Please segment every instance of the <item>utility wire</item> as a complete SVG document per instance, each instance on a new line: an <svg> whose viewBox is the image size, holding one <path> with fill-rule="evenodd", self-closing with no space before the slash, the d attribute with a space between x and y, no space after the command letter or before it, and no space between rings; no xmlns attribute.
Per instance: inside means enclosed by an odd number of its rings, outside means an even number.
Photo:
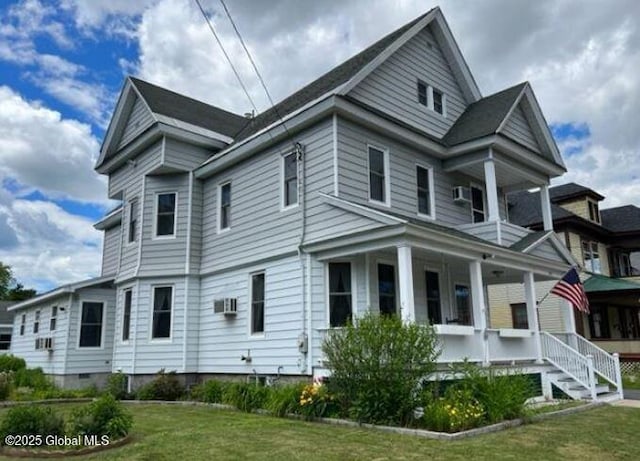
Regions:
<svg viewBox="0 0 640 461"><path fill-rule="evenodd" d="M259 71L256 64L243 39L236 24L231 15L224 0L220 0L220 1L231 24L258 78L265 92L275 114L280 121L289 138L291 138L291 135L272 98L264 80Z"/></svg>

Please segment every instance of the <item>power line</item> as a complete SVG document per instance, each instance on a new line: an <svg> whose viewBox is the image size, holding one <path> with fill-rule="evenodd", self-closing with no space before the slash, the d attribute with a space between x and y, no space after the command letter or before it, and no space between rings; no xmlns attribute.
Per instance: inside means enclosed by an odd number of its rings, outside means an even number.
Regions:
<svg viewBox="0 0 640 461"><path fill-rule="evenodd" d="M220 0L220 1L231 24L258 78L265 92L275 114L280 121L289 138L291 138L291 135L272 98L264 80L259 71L256 64L237 27L224 0Z"/></svg>

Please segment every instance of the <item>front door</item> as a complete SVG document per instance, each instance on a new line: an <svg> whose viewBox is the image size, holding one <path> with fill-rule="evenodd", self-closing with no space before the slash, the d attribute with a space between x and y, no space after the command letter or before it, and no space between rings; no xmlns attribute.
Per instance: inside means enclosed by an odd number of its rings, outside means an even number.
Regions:
<svg viewBox="0 0 640 461"><path fill-rule="evenodd" d="M380 314L385 315L389 315L396 314L396 290L395 267L387 264L378 264L378 282L379 306Z"/></svg>

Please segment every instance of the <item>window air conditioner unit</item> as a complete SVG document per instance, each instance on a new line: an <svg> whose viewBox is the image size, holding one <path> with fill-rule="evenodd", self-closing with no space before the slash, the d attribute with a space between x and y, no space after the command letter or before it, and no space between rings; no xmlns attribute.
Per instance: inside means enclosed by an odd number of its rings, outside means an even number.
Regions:
<svg viewBox="0 0 640 461"><path fill-rule="evenodd" d="M461 186L457 186L452 189L453 197L454 202L459 204L470 203L471 201L471 193L469 187Z"/></svg>
<svg viewBox="0 0 640 461"><path fill-rule="evenodd" d="M222 313L226 316L235 316L237 312L237 298L224 298L220 299L214 300L214 313Z"/></svg>

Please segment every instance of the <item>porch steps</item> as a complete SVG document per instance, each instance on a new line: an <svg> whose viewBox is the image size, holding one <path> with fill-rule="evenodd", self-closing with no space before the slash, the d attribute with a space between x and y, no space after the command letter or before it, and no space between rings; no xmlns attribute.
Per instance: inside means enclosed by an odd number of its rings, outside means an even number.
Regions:
<svg viewBox="0 0 640 461"><path fill-rule="evenodd" d="M547 377L551 383L575 400L591 400L591 394L590 390L562 371L557 369L552 370L547 372ZM596 384L596 401L611 401L619 398L618 394L614 392L610 392L610 388L608 384Z"/></svg>

